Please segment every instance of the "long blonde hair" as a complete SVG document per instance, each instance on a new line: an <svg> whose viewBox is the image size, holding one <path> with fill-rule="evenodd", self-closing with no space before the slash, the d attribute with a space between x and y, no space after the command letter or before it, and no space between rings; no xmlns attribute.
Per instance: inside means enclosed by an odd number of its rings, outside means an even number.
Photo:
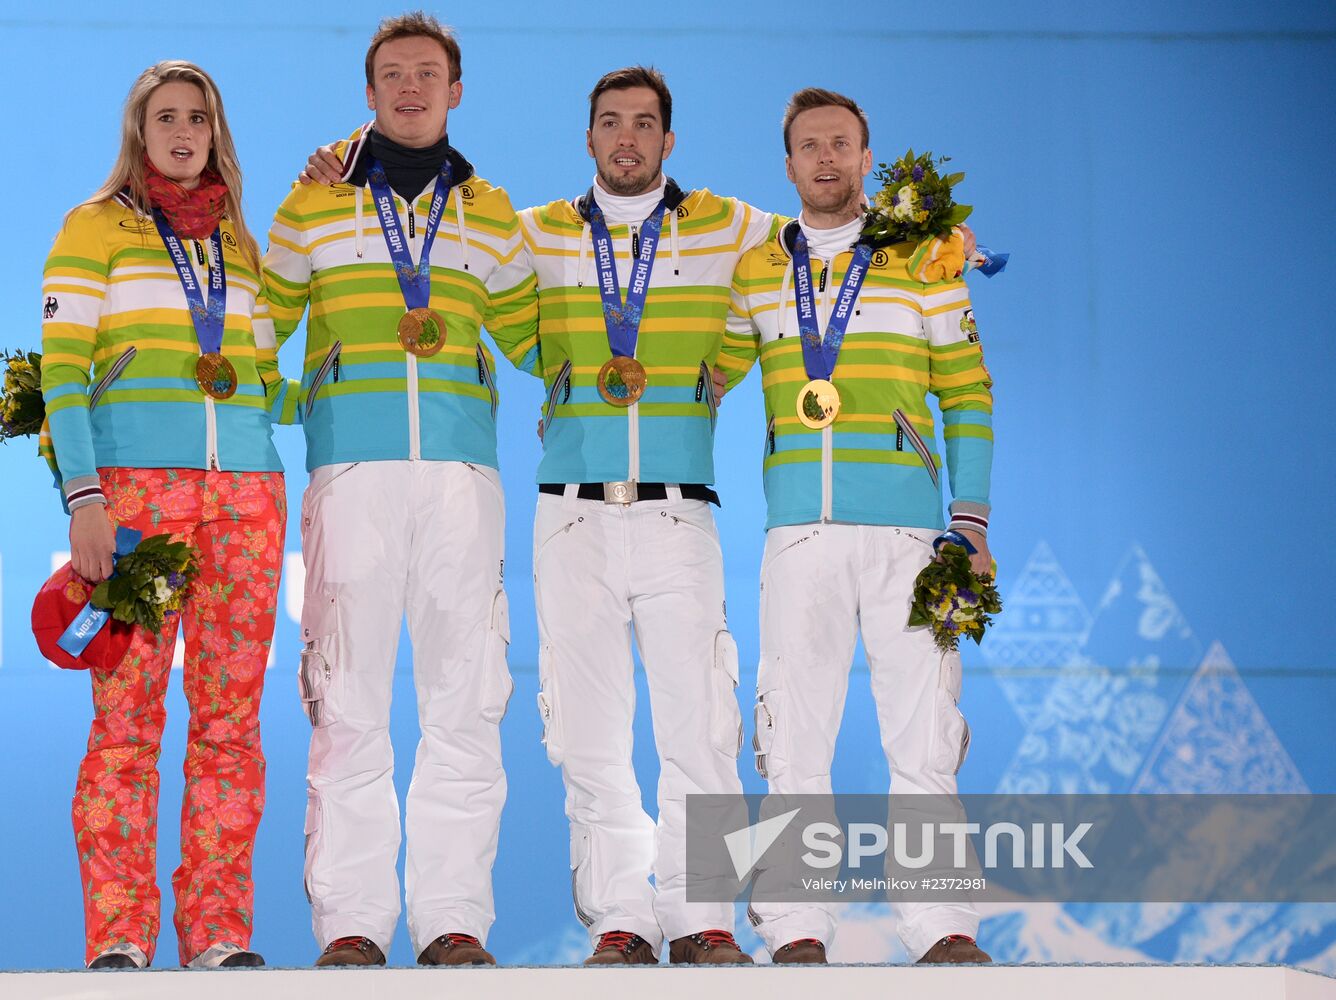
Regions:
<svg viewBox="0 0 1336 1000"><path fill-rule="evenodd" d="M211 132L211 145L207 166L219 174L227 187L225 210L234 227L244 255L258 273L260 264L258 245L245 223L242 207L242 175L218 88L209 75L195 64L181 60L165 60L145 69L132 86L124 105L120 151L110 174L94 194L74 209L111 202L127 187L135 210L147 216L151 211L144 166L146 151L144 132L147 104L152 93L164 83L185 82L198 86L203 94Z"/></svg>

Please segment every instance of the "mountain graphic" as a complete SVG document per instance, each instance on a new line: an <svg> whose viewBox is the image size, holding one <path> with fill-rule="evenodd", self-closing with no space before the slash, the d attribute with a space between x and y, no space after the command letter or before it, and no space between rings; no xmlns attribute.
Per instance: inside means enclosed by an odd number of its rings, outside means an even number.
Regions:
<svg viewBox="0 0 1336 1000"><path fill-rule="evenodd" d="M1213 643L1183 694L1131 789L1136 793L1253 794L1305 794L1310 790L1248 689L1222 644Z"/></svg>
<svg viewBox="0 0 1336 1000"><path fill-rule="evenodd" d="M1005 610L981 647L982 657L991 668L1017 716L1028 727L1033 724L1060 669L1078 658L1093 618L1046 541L1037 544L1004 602Z"/></svg>
<svg viewBox="0 0 1336 1000"><path fill-rule="evenodd" d="M1050 688L996 790L1007 793L1112 793L1128 791L1200 657L1200 645L1143 549L1134 544L1119 565L1100 602L1081 647L1065 665Z"/></svg>

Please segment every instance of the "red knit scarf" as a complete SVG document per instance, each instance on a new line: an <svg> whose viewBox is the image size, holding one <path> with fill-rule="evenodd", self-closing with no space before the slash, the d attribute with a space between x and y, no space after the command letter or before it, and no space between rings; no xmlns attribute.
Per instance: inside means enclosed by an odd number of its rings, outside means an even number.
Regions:
<svg viewBox="0 0 1336 1000"><path fill-rule="evenodd" d="M218 173L207 167L203 171L195 188L189 190L163 175L145 155L145 179L151 204L162 210L173 230L178 236L189 239L204 239L212 234L224 212L228 188Z"/></svg>

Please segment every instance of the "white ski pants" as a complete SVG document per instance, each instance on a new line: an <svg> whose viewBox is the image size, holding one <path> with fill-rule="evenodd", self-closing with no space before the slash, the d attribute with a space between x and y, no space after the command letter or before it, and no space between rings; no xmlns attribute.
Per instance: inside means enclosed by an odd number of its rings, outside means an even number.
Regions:
<svg viewBox="0 0 1336 1000"><path fill-rule="evenodd" d="M415 956L443 932L467 933L485 941L494 916L491 876L506 789L498 728L513 686L506 665L509 614L501 580L505 509L497 471L461 462L378 461L324 466L313 471L303 500L302 533L306 572L301 669L302 697L313 726L309 760L305 876L317 942L322 948L339 936L366 935L387 954L401 907L395 866L401 840L389 723L393 675L402 620L407 613L421 734L406 806L407 856L405 882L409 929Z"/></svg>
<svg viewBox="0 0 1336 1000"><path fill-rule="evenodd" d="M907 627L914 578L933 557L932 542L938 532L931 529L843 524L809 524L769 529L761 569L761 659L758 675L755 745L758 771L767 778L771 793L828 795L832 793L830 769L844 707L857 632L862 631L884 751L890 766L892 795L919 793L956 794L956 776L968 748L969 730L957 706L961 685L960 655L939 652L927 627ZM969 903L895 903L899 935L913 961L947 934L976 934L979 914ZM749 916L770 952L802 937L831 942L837 923L833 904L754 903Z"/></svg>
<svg viewBox="0 0 1336 1000"><path fill-rule="evenodd" d="M738 653L725 621L722 555L712 514L706 502L676 498L619 505L575 498L570 487L565 496L540 494L535 521L535 595L541 644L539 705L549 760L562 768L570 827L572 883L576 912L594 942L603 931L620 930L638 934L657 950L665 936L670 940L710 928L733 929L733 904L686 902L685 796L693 793L742 794L737 768L742 728L736 693ZM655 741L660 763L657 827L644 810L632 763L632 725L635 708L633 637L646 672Z"/></svg>

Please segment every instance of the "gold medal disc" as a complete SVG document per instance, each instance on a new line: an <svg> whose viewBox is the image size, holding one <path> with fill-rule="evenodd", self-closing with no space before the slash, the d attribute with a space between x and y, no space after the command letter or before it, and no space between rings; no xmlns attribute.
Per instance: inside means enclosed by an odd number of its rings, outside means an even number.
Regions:
<svg viewBox="0 0 1336 1000"><path fill-rule="evenodd" d="M234 395L238 386L238 377L234 366L219 353L211 352L198 357L195 364L195 379L200 389L211 398L218 400L227 399Z"/></svg>
<svg viewBox="0 0 1336 1000"><path fill-rule="evenodd" d="M431 357L440 351L445 341L445 323L440 314L428 308L420 307L409 311L399 319L397 333L399 341L405 350L419 357Z"/></svg>
<svg viewBox="0 0 1336 1000"><path fill-rule="evenodd" d="M814 379L805 385L798 394L796 410L800 422L810 429L821 429L833 423L837 416L841 405L839 393L835 386L829 381L824 379Z"/></svg>
<svg viewBox="0 0 1336 1000"><path fill-rule="evenodd" d="M615 356L604 363L597 376L597 388L602 398L611 405L619 407L628 407L636 402L643 396L647 383L647 375L643 366L633 357Z"/></svg>

